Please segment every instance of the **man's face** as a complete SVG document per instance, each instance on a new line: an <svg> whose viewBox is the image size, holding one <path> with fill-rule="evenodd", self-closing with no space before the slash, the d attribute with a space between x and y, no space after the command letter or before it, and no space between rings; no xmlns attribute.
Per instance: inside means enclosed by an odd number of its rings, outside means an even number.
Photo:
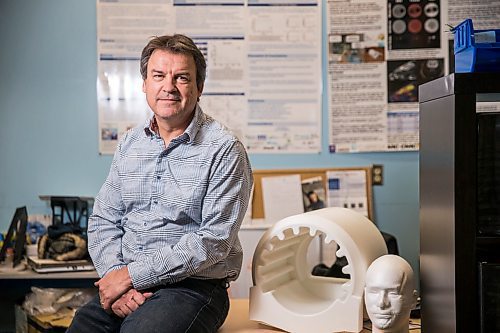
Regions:
<svg viewBox="0 0 500 333"><path fill-rule="evenodd" d="M402 283L403 277L401 272L395 272L389 270L380 274L372 274L366 277L365 299L367 311L374 326L380 329L384 329L401 324L397 321L406 320L406 315L402 312L410 310L406 308L404 296L400 295L403 288Z"/></svg>
<svg viewBox="0 0 500 333"><path fill-rule="evenodd" d="M190 117L194 110L197 101L202 92L202 89L198 90L196 79L196 66L194 60L191 56L180 54L176 54L162 50L155 50L152 54L148 62L147 69L147 76L143 83L143 90L146 94L147 102L157 118L173 122L174 124L185 121Z"/></svg>

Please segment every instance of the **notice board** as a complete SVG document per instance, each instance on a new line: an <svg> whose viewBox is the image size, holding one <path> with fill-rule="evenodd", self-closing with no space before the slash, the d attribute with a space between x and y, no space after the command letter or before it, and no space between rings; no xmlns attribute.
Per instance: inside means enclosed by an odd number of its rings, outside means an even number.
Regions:
<svg viewBox="0 0 500 333"><path fill-rule="evenodd" d="M354 209L360 211L365 211L367 217L374 222L372 191L372 169L370 165L365 167L327 168L293 169L253 170L254 184L252 203L252 219L265 219L265 206L263 188L263 180L268 177L274 177L299 176L302 182L302 192L305 198L304 207L305 212L307 209L307 199L308 187L315 183L316 189L319 183L323 193L326 206L331 207L337 206ZM352 182L348 180L354 177L357 179Z"/></svg>

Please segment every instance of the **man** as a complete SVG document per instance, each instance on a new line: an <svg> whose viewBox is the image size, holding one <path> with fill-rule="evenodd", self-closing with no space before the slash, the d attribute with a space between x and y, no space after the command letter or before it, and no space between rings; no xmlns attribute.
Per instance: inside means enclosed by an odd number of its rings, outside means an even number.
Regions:
<svg viewBox="0 0 500 333"><path fill-rule="evenodd" d="M409 333L409 319L411 310L415 307L417 299L417 294L414 288L413 271L410 265L401 257L394 255L385 255L376 259L369 267L366 274L365 301L366 307L369 317L372 322L372 332L377 333Z"/></svg>
<svg viewBox="0 0 500 333"><path fill-rule="evenodd" d="M252 181L250 164L242 143L226 129L203 112L197 103L203 91L206 69L206 65L203 55L190 38L182 35L154 37L144 48L141 58L141 72L146 99L154 115L145 125L130 130L118 145L108 177L96 198L88 229L89 251L101 279L96 283L100 294L78 311L68 332L215 332L225 320L229 306L227 290L228 281L237 279L241 268L242 250L238 237L238 231L247 208Z"/></svg>
<svg viewBox="0 0 500 333"><path fill-rule="evenodd" d="M310 191L306 194L309 201L309 205L306 207L306 211L318 210L319 209L325 208L325 205L323 201L319 198L318 194L314 191Z"/></svg>

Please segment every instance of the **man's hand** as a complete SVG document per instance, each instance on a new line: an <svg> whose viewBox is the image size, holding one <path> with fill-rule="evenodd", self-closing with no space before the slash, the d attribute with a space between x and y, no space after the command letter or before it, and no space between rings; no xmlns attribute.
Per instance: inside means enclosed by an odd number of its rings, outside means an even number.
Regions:
<svg viewBox="0 0 500 333"><path fill-rule="evenodd" d="M125 266L123 268L109 272L102 278L95 283L99 290L99 295L101 304L104 310L107 311L111 310L111 306L115 301L132 288L132 283L128 272L128 268Z"/></svg>
<svg viewBox="0 0 500 333"><path fill-rule="evenodd" d="M126 317L128 315L137 309L141 305L145 302L146 299L150 298L154 294L151 292L146 292L142 293L134 289L130 289L112 304L111 308L114 313L118 316L122 318Z"/></svg>

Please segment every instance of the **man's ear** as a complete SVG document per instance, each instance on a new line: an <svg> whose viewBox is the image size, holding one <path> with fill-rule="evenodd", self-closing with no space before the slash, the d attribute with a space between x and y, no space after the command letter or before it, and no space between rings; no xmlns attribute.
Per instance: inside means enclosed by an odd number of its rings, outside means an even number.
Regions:
<svg viewBox="0 0 500 333"><path fill-rule="evenodd" d="M144 78L142 85L142 90L145 94L146 92L146 87L145 80Z"/></svg>
<svg viewBox="0 0 500 333"><path fill-rule="evenodd" d="M198 101L199 99L202 94L204 88L204 84L201 84L201 86L198 86Z"/></svg>

